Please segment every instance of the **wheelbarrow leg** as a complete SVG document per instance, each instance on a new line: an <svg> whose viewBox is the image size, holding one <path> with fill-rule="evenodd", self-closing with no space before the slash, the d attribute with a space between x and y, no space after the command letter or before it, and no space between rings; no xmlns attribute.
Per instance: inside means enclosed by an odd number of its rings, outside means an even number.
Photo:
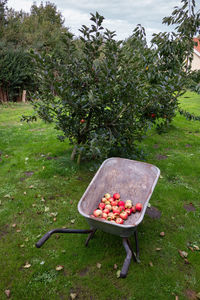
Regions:
<svg viewBox="0 0 200 300"><path fill-rule="evenodd" d="M121 278L125 278L127 275L130 263L131 263L132 256L132 252L129 246L129 242L127 238L123 238L123 245L126 251L127 255L124 261L124 262L120 275Z"/></svg>
<svg viewBox="0 0 200 300"><path fill-rule="evenodd" d="M136 248L136 260L139 264L140 263L139 254L139 248L138 235L137 228L134 233Z"/></svg>
<svg viewBox="0 0 200 300"><path fill-rule="evenodd" d="M90 232L86 240L85 245L87 247L90 240L91 239L92 239L97 229L92 229L92 230L91 234Z"/></svg>
<svg viewBox="0 0 200 300"><path fill-rule="evenodd" d="M130 242L128 238L127 241L127 242L130 249L131 250L134 261L137 262L137 257L135 252L134 252Z"/></svg>

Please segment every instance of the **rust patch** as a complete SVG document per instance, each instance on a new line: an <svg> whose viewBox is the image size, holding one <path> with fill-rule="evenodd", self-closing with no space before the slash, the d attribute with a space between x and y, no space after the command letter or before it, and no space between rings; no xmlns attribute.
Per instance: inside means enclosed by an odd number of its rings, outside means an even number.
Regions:
<svg viewBox="0 0 200 300"><path fill-rule="evenodd" d="M188 203L190 204L185 204L184 207L184 209L188 211L188 212L193 211L197 210L196 209L192 203Z"/></svg>
<svg viewBox="0 0 200 300"><path fill-rule="evenodd" d="M185 295L188 299L192 300L196 300L197 299L197 295L195 291L188 289L185 291Z"/></svg>
<svg viewBox="0 0 200 300"><path fill-rule="evenodd" d="M152 207L148 207L146 211L146 213L150 218L155 219L159 219L161 217L161 213L156 207L150 206Z"/></svg>

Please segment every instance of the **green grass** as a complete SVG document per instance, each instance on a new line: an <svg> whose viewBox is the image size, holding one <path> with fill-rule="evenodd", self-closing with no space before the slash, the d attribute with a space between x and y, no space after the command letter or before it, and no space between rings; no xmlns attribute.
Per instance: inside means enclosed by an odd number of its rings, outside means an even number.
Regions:
<svg viewBox="0 0 200 300"><path fill-rule="evenodd" d="M152 219L146 215L143 222L139 227L140 256L141 264L131 263L127 279L118 279L112 265L116 264L121 269L125 256L125 252L120 238L98 231L88 247L84 248L85 235L53 235L40 250L35 247L35 243L41 235L53 228L65 227L82 229L89 228L84 218L78 213L77 206L79 200L95 173L95 168L90 163L84 163L79 167L70 161L71 148L68 142L60 143L56 138L57 133L53 127L40 121L30 124L20 123L21 114L29 114L32 110L31 105L17 105L0 106L0 260L0 299L6 299L5 290L10 289L12 299L70 299L70 293L77 293L77 299L98 299L156 300L175 299L175 295L182 299L189 299L187 295L200 292L200 251L191 251L186 244L191 243L200 247L200 199L199 195L200 177L200 122L188 121L178 114L167 133L159 135L152 130L142 144L147 154L146 161L159 167L161 171L161 176L150 201L151 205L159 209L162 214L160 219ZM183 108L193 113L200 114L200 96L189 92L179 100ZM177 250L188 251L188 265L180 256ZM186 211L183 205L193 203L195 211ZM55 271L56 265L63 265L64 269L60 271ZM31 264L29 269L22 268L27 262ZM159 235L162 230L166 233L163 238ZM95 266L98 262L103 266L99 269ZM70 220L75 220L73 225ZM148 265L151 261L153 266ZM161 248L160 252L155 250Z"/></svg>

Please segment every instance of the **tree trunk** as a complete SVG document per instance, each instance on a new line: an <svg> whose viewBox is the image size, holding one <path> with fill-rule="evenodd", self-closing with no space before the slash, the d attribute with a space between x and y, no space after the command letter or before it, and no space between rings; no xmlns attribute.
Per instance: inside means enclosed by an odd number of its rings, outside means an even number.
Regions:
<svg viewBox="0 0 200 300"><path fill-rule="evenodd" d="M1 86L0 88L0 100L2 103L7 102L8 102L8 97L6 91L4 91L4 90Z"/></svg>
<svg viewBox="0 0 200 300"><path fill-rule="evenodd" d="M23 90L22 95L22 102L25 103L26 101L26 90Z"/></svg>
<svg viewBox="0 0 200 300"><path fill-rule="evenodd" d="M71 160L74 160L75 158L77 147L76 145L75 145L72 152L71 156Z"/></svg>

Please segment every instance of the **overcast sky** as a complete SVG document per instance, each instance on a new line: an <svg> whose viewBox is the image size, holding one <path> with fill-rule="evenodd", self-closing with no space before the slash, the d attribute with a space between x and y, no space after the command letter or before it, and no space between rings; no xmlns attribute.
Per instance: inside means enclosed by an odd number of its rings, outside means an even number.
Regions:
<svg viewBox="0 0 200 300"><path fill-rule="evenodd" d="M97 11L105 17L104 23L104 27L117 32L117 39L124 39L130 36L133 30L138 23L145 27L148 40L150 40L152 33L156 33L162 31L167 31L169 30L167 26L162 24L163 17L170 15L175 5L176 6L180 6L182 0L109 0L55 0L50 2L54 3L65 19L65 26L69 28L71 32L78 36L80 32L78 30L83 25L89 25L90 12L94 13ZM8 7L12 7L16 10L22 10L29 12L33 1L25 0L8 0ZM200 6L200 0L195 0L198 7ZM38 6L42 1L35 1ZM43 1L44 4L47 1Z"/></svg>

